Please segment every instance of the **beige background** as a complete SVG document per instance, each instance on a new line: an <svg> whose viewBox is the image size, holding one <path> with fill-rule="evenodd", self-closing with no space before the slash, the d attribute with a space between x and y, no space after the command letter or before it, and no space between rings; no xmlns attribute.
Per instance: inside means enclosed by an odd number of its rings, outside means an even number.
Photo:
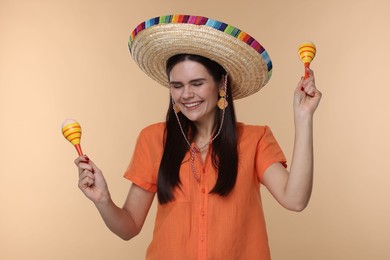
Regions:
<svg viewBox="0 0 390 260"><path fill-rule="evenodd" d="M77 153L60 133L61 123L68 117L77 119L83 126L82 149L104 170L114 201L122 205L130 184L122 175L130 159L138 132L148 124L163 120L168 102L168 92L147 77L138 69L128 53L127 44L128 35L138 23L150 17L174 13L187 13L208 16L234 25L250 33L266 47L274 63L274 72L270 83L259 93L236 103L238 118L245 123L270 125L286 154L290 160L293 142L292 96L296 83L304 71L295 50L302 41L309 40L316 43L318 52L312 66L316 74L318 87L323 93L323 99L315 116L315 151L316 159L314 191L309 207L303 213L291 213L279 206L265 189L263 193L272 255L274 260L345 259L390 259L390 228L389 115L390 5L388 1L334 0L269 1L255 0L230 1L130 1L80 0L54 1L0 0L0 259L40 259L44 260L87 259L142 259L152 235L155 206L151 210L142 233L130 242L122 241L106 229L95 208L77 188L77 172L73 162Z"/></svg>

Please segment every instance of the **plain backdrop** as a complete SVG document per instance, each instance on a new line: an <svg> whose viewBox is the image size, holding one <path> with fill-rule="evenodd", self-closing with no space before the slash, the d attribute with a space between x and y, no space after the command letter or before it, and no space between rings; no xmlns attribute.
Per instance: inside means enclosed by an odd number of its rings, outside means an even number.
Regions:
<svg viewBox="0 0 390 260"><path fill-rule="evenodd" d="M127 44L129 34L139 23L151 17L176 13L202 15L231 24L251 34L267 49L274 66L273 75L268 85L257 94L236 102L238 120L248 124L269 125L290 161L294 137L293 128L292 97L297 83L303 73L303 66L296 53L299 43L312 40L317 46L317 54L311 66L315 72L317 86L324 95L315 117L315 175L313 195L308 208L300 213L289 212L276 203L266 189L262 189L272 256L274 260L390 259L390 223L389 118L390 2L377 0L300 0L182 1L82 0L0 0L0 259L9 260L35 259L44 260L93 259L143 259L152 235L156 204L153 205L141 234L129 242L122 241L106 228L93 204L77 188L77 170L73 162L77 155L75 149L61 135L61 124L68 117L79 121L83 129L82 144L84 152L104 171L114 201L122 205L131 183L122 177L130 160L139 130L149 124L164 120L169 98L168 91L146 76L136 65L129 54Z"/></svg>

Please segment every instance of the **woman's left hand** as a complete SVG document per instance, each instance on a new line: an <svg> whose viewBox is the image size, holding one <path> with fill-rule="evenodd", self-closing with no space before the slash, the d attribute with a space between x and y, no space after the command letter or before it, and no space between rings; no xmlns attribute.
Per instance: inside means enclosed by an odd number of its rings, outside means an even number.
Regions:
<svg viewBox="0 0 390 260"><path fill-rule="evenodd" d="M302 78L299 82L294 94L294 110L296 115L308 115L312 116L314 113L322 97L322 93L316 88L314 74L311 69L307 68L308 75L310 76L306 79Z"/></svg>

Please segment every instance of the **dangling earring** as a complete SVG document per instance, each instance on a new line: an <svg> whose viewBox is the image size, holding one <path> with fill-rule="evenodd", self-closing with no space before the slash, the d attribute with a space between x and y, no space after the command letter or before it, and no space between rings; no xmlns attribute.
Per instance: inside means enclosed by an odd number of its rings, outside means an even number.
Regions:
<svg viewBox="0 0 390 260"><path fill-rule="evenodd" d="M174 111L176 114L180 112L180 108L174 101L172 97L172 94L171 96L172 106Z"/></svg>
<svg viewBox="0 0 390 260"><path fill-rule="evenodd" d="M179 106L175 103L173 103L173 110L174 110L176 114L180 112L180 110Z"/></svg>
<svg viewBox="0 0 390 260"><path fill-rule="evenodd" d="M224 88L219 91L219 95L220 97L217 103L217 106L222 110L224 110L228 105L228 101L226 100L227 94L226 95L227 83L227 73L225 76Z"/></svg>

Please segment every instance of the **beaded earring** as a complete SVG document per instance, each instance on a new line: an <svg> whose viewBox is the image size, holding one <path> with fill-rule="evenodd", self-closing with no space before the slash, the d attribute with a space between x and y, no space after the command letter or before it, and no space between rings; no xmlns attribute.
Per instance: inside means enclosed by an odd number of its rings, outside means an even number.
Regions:
<svg viewBox="0 0 390 260"><path fill-rule="evenodd" d="M217 106L222 110L224 110L228 105L228 101L226 100L227 94L226 95L227 81L227 75L225 75L225 77L224 88L219 91L219 95L220 97L217 103Z"/></svg>

